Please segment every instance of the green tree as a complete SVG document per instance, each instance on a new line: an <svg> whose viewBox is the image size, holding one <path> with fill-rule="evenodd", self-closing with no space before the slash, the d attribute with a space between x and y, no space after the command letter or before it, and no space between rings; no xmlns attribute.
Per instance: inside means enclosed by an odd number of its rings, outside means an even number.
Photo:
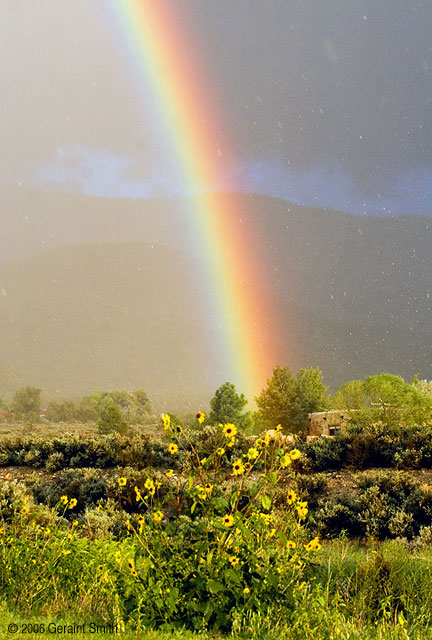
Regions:
<svg viewBox="0 0 432 640"><path fill-rule="evenodd" d="M331 403L331 407L334 409L356 409L358 410L364 408L366 404L365 388L364 381L360 380L353 380L342 384L333 397Z"/></svg>
<svg viewBox="0 0 432 640"><path fill-rule="evenodd" d="M247 432L250 428L252 424L252 418L250 412L243 412L248 402L244 394L238 394L235 385L229 382L225 382L222 386L218 388L210 402L211 411L206 422L209 424L229 423L233 423L241 429Z"/></svg>
<svg viewBox="0 0 432 640"><path fill-rule="evenodd" d="M114 432L125 434L128 429L128 425L126 421L123 417L122 413L118 406L112 405L103 410L100 418L97 424L99 432L102 434L106 434Z"/></svg>
<svg viewBox="0 0 432 640"><path fill-rule="evenodd" d="M370 376L363 381L359 380L348 382L342 385L333 398L332 407L343 409L356 409L351 418L352 424L376 431L382 429L393 429L403 426L418 425L431 421L432 403L432 396L427 394L416 379L409 383L399 376L386 373Z"/></svg>
<svg viewBox="0 0 432 640"><path fill-rule="evenodd" d="M48 404L45 416L47 420L54 422L73 422L77 417L77 408L75 404L71 401L67 400L59 403L53 401Z"/></svg>
<svg viewBox="0 0 432 640"><path fill-rule="evenodd" d="M29 385L21 388L14 395L12 402L12 409L15 413L27 416L33 414L37 414L40 412L41 402L41 389Z"/></svg>
<svg viewBox="0 0 432 640"><path fill-rule="evenodd" d="M328 408L329 404L328 398L324 396L327 388L323 383L321 371L317 368L301 369L294 377L288 367L282 367L278 365L274 370L272 378L267 380L267 386L256 399L258 408L257 415L258 420L264 428L273 429L280 423L285 431L299 433L304 431L308 413L324 410Z"/></svg>
<svg viewBox="0 0 432 640"><path fill-rule="evenodd" d="M80 419L84 421L91 421L96 420L101 417L102 413L110 407L116 406L120 411L123 417L128 423L140 423L144 421L145 417L149 415L151 411L151 405L147 395L142 389L135 391L117 390L101 392L101 391L93 391L91 395L82 398L78 412Z"/></svg>
<svg viewBox="0 0 432 640"><path fill-rule="evenodd" d="M395 427L407 425L420 424L431 421L432 398L428 397L414 384L405 382L404 378L386 373L367 377L364 384L366 399L366 412L372 422L377 423L381 422L386 427Z"/></svg>

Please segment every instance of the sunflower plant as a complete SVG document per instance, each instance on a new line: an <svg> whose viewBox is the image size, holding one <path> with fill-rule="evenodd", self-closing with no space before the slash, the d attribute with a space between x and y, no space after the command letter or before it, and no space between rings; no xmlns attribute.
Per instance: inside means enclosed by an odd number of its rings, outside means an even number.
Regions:
<svg viewBox="0 0 432 640"><path fill-rule="evenodd" d="M173 458L183 452L187 462L184 473L167 470L165 480L169 485L168 491L159 492L151 469L142 485L134 487L140 514L137 519L126 523L134 552L128 561L128 580L123 583L126 616L131 621L146 626L170 629L185 626L192 629L217 628L224 631L231 630L233 620L271 606L279 615L292 609L295 589L306 581L314 555L321 548L318 539L308 540L306 534L307 503L301 502L293 491L288 492L284 517L280 519L273 507L273 493L281 478L292 472L289 464L301 454L297 450L285 451L277 432L272 436L267 433L254 441L244 455L232 461L227 454L235 444L239 429L233 424L221 424L219 441L212 452L203 458L183 431L174 429L165 414L162 418L163 427L170 435L169 453ZM200 411L196 419L203 422L203 415Z"/></svg>

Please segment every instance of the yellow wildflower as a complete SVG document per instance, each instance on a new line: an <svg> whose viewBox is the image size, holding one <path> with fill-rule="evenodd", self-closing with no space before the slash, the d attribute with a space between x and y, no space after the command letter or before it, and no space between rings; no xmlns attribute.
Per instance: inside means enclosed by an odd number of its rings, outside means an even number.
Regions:
<svg viewBox="0 0 432 640"><path fill-rule="evenodd" d="M173 469L168 469L170 470L167 470L165 474L167 478L171 477L172 476L174 472Z"/></svg>
<svg viewBox="0 0 432 640"><path fill-rule="evenodd" d="M223 432L227 439L232 439L237 433L237 429L235 425L231 423L228 423L223 425Z"/></svg>
<svg viewBox="0 0 432 640"><path fill-rule="evenodd" d="M201 459L200 462L201 465L205 465L208 459L209 458L205 457Z"/></svg>
<svg viewBox="0 0 432 640"><path fill-rule="evenodd" d="M29 507L25 505L21 508L21 513L24 514L28 514L29 512Z"/></svg>
<svg viewBox="0 0 432 640"><path fill-rule="evenodd" d="M222 522L224 526L228 528L229 527L233 526L234 522L234 519L232 515L226 515L222 517Z"/></svg>
<svg viewBox="0 0 432 640"><path fill-rule="evenodd" d="M62 495L60 498L60 502L64 505L67 505L68 501L68 497L66 495Z"/></svg>
<svg viewBox="0 0 432 640"><path fill-rule="evenodd" d="M171 455L175 454L178 450L178 448L177 444L174 443L170 443L168 447L168 450Z"/></svg>
<svg viewBox="0 0 432 640"><path fill-rule="evenodd" d="M291 465L292 461L291 457L287 454L284 455L280 457L280 465L282 469L285 469L287 466Z"/></svg>
<svg viewBox="0 0 432 640"><path fill-rule="evenodd" d="M322 546L319 541L319 539L320 538L316 537L307 544L305 546L306 551L316 551L321 550Z"/></svg>
<svg viewBox="0 0 432 640"><path fill-rule="evenodd" d="M245 468L241 459L239 457L233 464L233 472L235 476L244 474Z"/></svg>
<svg viewBox="0 0 432 640"><path fill-rule="evenodd" d="M244 587L243 593L244 595L248 595L250 593L250 589L246 587L245 589Z"/></svg>
<svg viewBox="0 0 432 640"><path fill-rule="evenodd" d="M161 522L161 521L163 518L163 513L159 510L154 512L153 511L152 517L153 521L157 523Z"/></svg>
<svg viewBox="0 0 432 640"><path fill-rule="evenodd" d="M206 415L204 412L198 411L197 415L196 415L198 423L201 424L203 423L206 417Z"/></svg>
<svg viewBox="0 0 432 640"><path fill-rule="evenodd" d="M72 523L73 528L74 527L77 527L78 525L78 521L76 520L75 519Z"/></svg>
<svg viewBox="0 0 432 640"><path fill-rule="evenodd" d="M229 559L229 561L233 567L238 565L239 563L239 558L236 556L231 556Z"/></svg>
<svg viewBox="0 0 432 640"><path fill-rule="evenodd" d="M307 515L308 511L309 510L305 507L296 506L297 513L300 520L305 519Z"/></svg>
<svg viewBox="0 0 432 640"><path fill-rule="evenodd" d="M282 429L282 425L280 424L278 424L275 429L276 432L280 432Z"/></svg>
<svg viewBox="0 0 432 640"><path fill-rule="evenodd" d="M296 547L296 543L293 541L289 540L288 542L287 540L286 547L289 549L295 549Z"/></svg>
<svg viewBox="0 0 432 640"><path fill-rule="evenodd" d="M218 456L222 456L225 452L225 449L221 447L220 446L217 450L216 448L216 453Z"/></svg>
<svg viewBox="0 0 432 640"><path fill-rule="evenodd" d="M161 415L161 419L163 424L164 430L170 430L171 426L170 417L170 415L165 413Z"/></svg>
<svg viewBox="0 0 432 640"><path fill-rule="evenodd" d="M249 460L255 460L259 455L259 453L257 449L253 447L250 447L248 451L247 456Z"/></svg>
<svg viewBox="0 0 432 640"><path fill-rule="evenodd" d="M295 460L301 457L301 452L297 449L292 449L290 452L290 454L291 460Z"/></svg>
<svg viewBox="0 0 432 640"><path fill-rule="evenodd" d="M65 556L70 554L72 552L69 550L63 549L61 550L63 555L65 555Z"/></svg>
<svg viewBox="0 0 432 640"><path fill-rule="evenodd" d="M125 477L119 477L117 482L120 487L126 486L127 482L127 478Z"/></svg>
<svg viewBox="0 0 432 640"><path fill-rule="evenodd" d="M131 574L135 576L137 575L135 568L135 564L133 559L131 558L132 559L128 559L128 563L130 571Z"/></svg>
<svg viewBox="0 0 432 640"><path fill-rule="evenodd" d="M213 485L210 483L206 483L205 487L204 488L206 492L211 493L213 489Z"/></svg>
<svg viewBox="0 0 432 640"><path fill-rule="evenodd" d="M287 501L288 505L291 505L296 501L297 497L297 496L294 490L289 490L287 494Z"/></svg>
<svg viewBox="0 0 432 640"><path fill-rule="evenodd" d="M234 438L232 438L226 445L227 447L232 448L236 443L236 439Z"/></svg>
<svg viewBox="0 0 432 640"><path fill-rule="evenodd" d="M144 484L144 486L146 489L150 489L154 487L154 483L152 479L148 478L147 478Z"/></svg>
<svg viewBox="0 0 432 640"><path fill-rule="evenodd" d="M73 498L72 498L69 503L69 507L67 508L72 509L77 505L77 499Z"/></svg>
<svg viewBox="0 0 432 640"><path fill-rule="evenodd" d="M136 496L136 501L138 502L142 500L143 499L141 494L140 491L136 485L134 488Z"/></svg>

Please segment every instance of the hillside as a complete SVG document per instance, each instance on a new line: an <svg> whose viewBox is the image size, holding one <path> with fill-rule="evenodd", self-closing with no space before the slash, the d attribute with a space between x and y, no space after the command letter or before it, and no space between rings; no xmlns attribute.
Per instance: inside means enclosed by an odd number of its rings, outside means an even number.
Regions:
<svg viewBox="0 0 432 640"><path fill-rule="evenodd" d="M12 195L3 217L2 255L17 258L1 264L0 285L5 295L0 298L0 395L8 397L21 384L31 383L43 387L49 396L75 396L99 388L144 387L153 399L191 406L199 399L208 399L226 376L218 365L222 339L209 334L196 283L197 262L187 223L187 198L161 201L112 201L80 196L48 195L17 197L12 212ZM336 212L294 206L283 201L259 196L221 195L221 207L235 199L237 210L244 221L245 235L255 233L261 240L268 274L261 281L244 283L258 300L263 286L270 295L272 311L280 316L281 330L268 338L276 346L280 363L296 367L319 365L333 389L343 381L386 370L409 378L416 373L431 378L432 328L430 321L430 288L432 280L432 233L429 219L417 217L380 219L360 218Z"/></svg>

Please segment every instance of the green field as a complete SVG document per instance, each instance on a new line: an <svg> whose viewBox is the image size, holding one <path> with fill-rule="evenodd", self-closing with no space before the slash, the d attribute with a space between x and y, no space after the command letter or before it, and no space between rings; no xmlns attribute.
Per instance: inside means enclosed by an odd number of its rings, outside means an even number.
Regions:
<svg viewBox="0 0 432 640"><path fill-rule="evenodd" d="M188 430L166 416L164 428L140 428L126 435L99 435L90 427L44 424L24 433L6 425L0 441L0 507L0 587L2 595L1 637L62 637L187 638L413 638L432 638L432 516L430 468L382 469L367 465L390 446L397 456L402 437L394 443L377 435L365 453L357 433L309 443L286 443L277 432L257 438L246 437L232 424ZM350 460L345 450L363 461L363 470L335 461ZM314 472L312 464L328 470Z"/></svg>

